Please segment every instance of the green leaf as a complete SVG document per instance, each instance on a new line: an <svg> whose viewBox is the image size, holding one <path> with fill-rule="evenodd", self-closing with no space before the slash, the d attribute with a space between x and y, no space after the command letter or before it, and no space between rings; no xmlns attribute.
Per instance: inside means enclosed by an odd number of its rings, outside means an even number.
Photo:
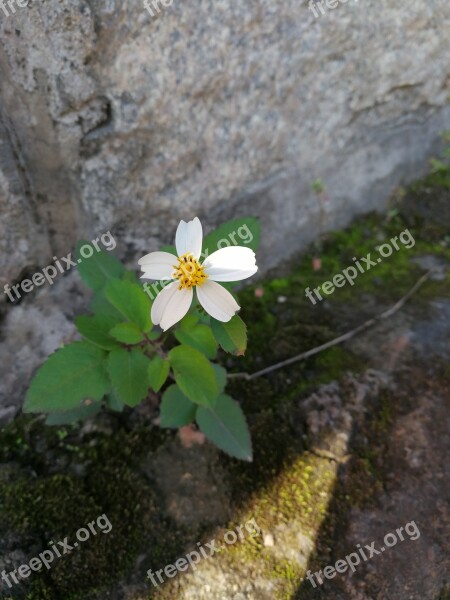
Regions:
<svg viewBox="0 0 450 600"><path fill-rule="evenodd" d="M134 271L126 270L125 270L121 279L129 282L139 284L139 279Z"/></svg>
<svg viewBox="0 0 450 600"><path fill-rule="evenodd" d="M172 349L169 353L169 359L173 369L176 382L179 386L182 392L192 401L197 404L208 406L213 405L218 394L218 388L214 370L211 364L202 353L191 347L182 345Z"/></svg>
<svg viewBox="0 0 450 600"><path fill-rule="evenodd" d="M59 425L65 425L89 418L99 413L101 409L101 402L96 402L88 405L84 405L79 408L61 412L55 412L48 415L45 422L46 425L54 426Z"/></svg>
<svg viewBox="0 0 450 600"><path fill-rule="evenodd" d="M139 285L125 281L117 280L112 280L107 285L105 289L105 295L108 301L120 312L123 317L139 326L142 331L146 332L151 329L152 325L150 318L151 303L148 297Z"/></svg>
<svg viewBox="0 0 450 600"><path fill-rule="evenodd" d="M133 407L140 403L146 396L148 392L148 377L147 373L149 360L142 352L137 349L128 350L120 348L112 351L109 356L108 363L108 370L113 386L118 398L126 405Z"/></svg>
<svg viewBox="0 0 450 600"><path fill-rule="evenodd" d="M150 304L152 304L161 291L164 289L165 285L161 285L159 281L146 281L138 280L138 284L149 300Z"/></svg>
<svg viewBox="0 0 450 600"><path fill-rule="evenodd" d="M174 333L177 340L181 343L195 348L204 354L207 358L212 359L216 357L218 345L209 327L205 325L198 325L189 329L177 329Z"/></svg>
<svg viewBox="0 0 450 600"><path fill-rule="evenodd" d="M259 246L260 240L260 224L258 219L254 217L244 217L229 221L218 228L206 236L203 241L202 257L205 257L207 250L208 256L222 247L234 245L248 247L256 251ZM229 242L226 245L225 241Z"/></svg>
<svg viewBox="0 0 450 600"><path fill-rule="evenodd" d="M196 413L196 405L189 400L181 391L177 385L173 384L164 392L161 403L160 410L160 423L161 427L174 428L178 428L189 424L194 421Z"/></svg>
<svg viewBox="0 0 450 600"><path fill-rule="evenodd" d="M193 328L198 323L199 317L196 315L189 313L178 323L177 328L180 329L185 330L189 330Z"/></svg>
<svg viewBox="0 0 450 600"><path fill-rule="evenodd" d="M160 330L161 331L154 330L156 331L151 331L147 333L147 336L150 341L154 341L160 338L161 337L163 332Z"/></svg>
<svg viewBox="0 0 450 600"><path fill-rule="evenodd" d="M84 241L80 241L77 245L76 254L79 272L82 279L93 291L100 291L106 284L109 280L122 277L125 269L122 263L109 253L104 251L98 251L90 244ZM90 246L93 251L92 257L85 258L81 255L80 250L84 246Z"/></svg>
<svg viewBox="0 0 450 600"><path fill-rule="evenodd" d="M212 318L211 319L211 328L215 338L222 348L227 352L237 355L244 355L247 345L247 332L246 325L238 315L235 315L230 321L225 323Z"/></svg>
<svg viewBox="0 0 450 600"><path fill-rule="evenodd" d="M218 388L220 394L224 391L227 381L227 373L226 369L216 364L212 364L215 373L216 381Z"/></svg>
<svg viewBox="0 0 450 600"><path fill-rule="evenodd" d="M110 316L115 318L116 323L122 321L123 317L119 311L116 310L106 298L103 291L95 293L92 300L90 305L90 309L95 315Z"/></svg>
<svg viewBox="0 0 450 600"><path fill-rule="evenodd" d="M174 245L163 245L160 249L160 251L167 252L174 255L176 257L178 256L176 248Z"/></svg>
<svg viewBox="0 0 450 600"><path fill-rule="evenodd" d="M78 330L87 340L103 349L110 350L118 346L117 342L109 335L109 331L117 322L116 318L108 315L83 316L76 317L75 323Z"/></svg>
<svg viewBox="0 0 450 600"><path fill-rule="evenodd" d="M135 323L119 323L112 328L109 333L112 337L120 342L127 344L137 344L144 340L144 335L139 328Z"/></svg>
<svg viewBox="0 0 450 600"><path fill-rule="evenodd" d="M151 361L148 368L148 379L150 387L156 392L158 392L166 381L169 374L170 368L170 364L168 360L165 360L159 356L155 356Z"/></svg>
<svg viewBox="0 0 450 600"><path fill-rule="evenodd" d="M124 408L124 404L120 399L115 391L116 390L111 390L107 397L107 406L112 410L118 412L122 412Z"/></svg>
<svg viewBox="0 0 450 600"><path fill-rule="evenodd" d="M245 417L238 403L227 395L223 394L218 397L215 407L198 407L196 415L196 420L200 429L206 436L211 441L228 454L234 457L252 462L252 447L250 435Z"/></svg>
<svg viewBox="0 0 450 600"><path fill-rule="evenodd" d="M81 402L86 399L100 401L110 388L110 383L104 366L105 352L87 342L82 341L70 344L58 350L40 367L30 385L24 407L24 412L50 412L68 410L80 407Z"/></svg>

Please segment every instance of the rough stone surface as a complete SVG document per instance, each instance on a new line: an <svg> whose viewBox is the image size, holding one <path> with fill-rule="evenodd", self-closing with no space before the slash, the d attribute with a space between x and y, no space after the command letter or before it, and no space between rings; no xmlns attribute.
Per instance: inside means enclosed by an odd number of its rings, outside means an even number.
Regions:
<svg viewBox="0 0 450 600"><path fill-rule="evenodd" d="M230 217L253 214L262 218L263 240L259 261L264 268L274 265L328 229L344 226L355 214L384 207L392 190L424 173L427 158L440 148L440 132L450 128L450 44L450 5L447 0L414 0L395 7L390 0L350 1L316 19L304 1L231 3L226 0L177 0L152 19L139 0L31 0L28 7L0 20L0 286L18 281L72 250L77 238L93 238L110 229L118 242L117 253L131 264L139 254L171 241L178 219L200 215L207 229ZM373 540L415 518L423 532L420 541L407 543L317 592L300 583L298 597L369 599L436 600L441 593L445 568L447 507L443 503L448 446L445 441L446 389L426 384L434 365L419 358L435 352L448 362L448 300L435 299L432 319L404 315L352 342L353 349L370 358L371 370L393 380L405 411L395 420L382 468L385 486L374 494L375 506L353 510L342 536L334 543L330 561L346 555L358 543ZM1 325L0 425L11 420L23 401L25 388L35 368L64 341L74 337L73 318L87 303L75 271L13 305L6 305L2 294L0 310L7 313ZM280 581L265 574L265 561L274 557L305 569L312 557L315 540L293 520L270 528L274 544L266 546L261 560L232 562L231 552L202 563L197 571L175 581L173 597L183 599L266 600L274 598ZM174 445L159 453L153 466L141 465L144 474L160 493L166 519L178 529L200 519L209 504L206 525L225 522L229 516L227 483L214 461L186 458L170 468ZM363 419L366 402L379 391L374 382L355 376L353 390L346 398L337 384L320 389L303 406L312 451L327 473L338 475L352 452L351 439ZM42 545L3 537L0 571L36 555ZM110 598L144 599L149 589L138 575ZM415 381L407 385L412 360L420 362ZM18 476L19 467L10 467L0 478ZM311 188L317 178L324 182L322 192Z"/></svg>
<svg viewBox="0 0 450 600"><path fill-rule="evenodd" d="M392 6L387 0L352 1L316 19L305 3L291 0L276 5L268 0L238 5L199 0L189 3L176 1L152 18L140 1L32 2L0 21L0 284L17 282L69 252L79 237L93 238L110 229L118 241L117 253L130 261L164 241L171 241L178 219L200 215L208 228L227 218L249 213L262 217L263 239L259 260L262 266L272 266L328 228L342 226L354 213L382 207L394 187L417 176L426 166L425 158L439 145L439 133L450 126L449 87L450 46L446 43L450 22L450 6L446 0L412 0L407 7ZM42 334L43 344L29 343L25 351L36 358L23 361L28 375L46 348L55 349L64 337L64 309L56 306L66 296L53 292L59 285L43 295L54 307L55 319L41 321L41 309L30 296L23 306L7 304L1 293L0 309L10 311L2 336L32 327L32 338ZM16 396L17 383L1 387L5 398ZM320 177L326 190L313 192L310 184ZM4 360L7 381L17 375Z"/></svg>
<svg viewBox="0 0 450 600"><path fill-rule="evenodd" d="M50 251L46 239L36 221L36 203L28 196L29 188L27 177L15 142L11 125L0 111L0 208L1 212L0 227L0 283L1 287L20 277L26 268L38 264ZM3 293L0 305L4 303Z"/></svg>
<svg viewBox="0 0 450 600"><path fill-rule="evenodd" d="M387 598L399 598L407 600L434 600L448 597L448 588L442 587L448 572L448 544L446 532L450 515L445 499L449 491L447 458L449 445L448 390L448 377L437 374L435 369L440 360L448 361L450 350L448 339L448 313L450 302L443 300L431 304L431 315L425 317L408 311L407 315L397 315L389 325L384 324L351 343L355 351L362 352L376 364L392 382L396 404L401 408L393 426L384 454L377 457L377 466L383 474L383 487L373 498L373 506L353 510L348 516L344 534L339 537L329 560L330 565L356 550L357 544L363 546L375 541L375 548L381 550L385 534L397 532L403 526L408 532L390 548L386 548L366 562L362 560L355 573L349 572L325 583L316 591L305 581L296 598L309 599L311 591L320 600L332 597L336 600L383 600ZM354 384L363 390L365 383L354 380ZM384 341L383 352L378 351ZM434 343L432 348L428 344L431 339ZM406 528L407 523L415 523Z"/></svg>
<svg viewBox="0 0 450 600"><path fill-rule="evenodd" d="M393 187L416 176L437 144L439 133L450 126L449 92L450 48L447 42L450 22L450 6L446 0L411 0L407 6L394 6L387 0L350 1L316 19L306 3L295 0L275 4L269 0L240 4L199 0L189 3L176 0L152 17L139 0L101 2L97 0L43 3L35 0L0 21L1 127L10 131L2 143L0 197L2 216L1 270L7 280L19 278L26 267L47 264L53 254L66 255L78 236L98 234L111 228L122 243L121 254L131 256L170 239L178 219L199 214L209 227L223 219L248 212L262 216L264 228L263 264L275 264L283 254L299 249L321 230L346 223L354 213L382 206ZM323 180L329 196L314 195L310 186L317 177Z"/></svg>
<svg viewBox="0 0 450 600"><path fill-rule="evenodd" d="M65 277L61 275L51 286L46 285L24 296L21 302L16 304L7 313L1 326L0 365L1 376L0 387L0 424L9 421L19 410L23 402L28 384L33 373L61 344L74 340L76 335L74 324L75 316L85 311L88 300L88 290L81 283L77 271L72 271Z"/></svg>
<svg viewBox="0 0 450 600"><path fill-rule="evenodd" d="M309 563L315 544L295 519L277 525L274 532L276 543L267 545L260 557L249 564L228 564L225 557L220 560L200 562L195 573L184 575L172 585L177 597L184 600L213 598L217 600L240 599L257 600L276 597L277 583L262 576L263 566L271 554L314 572L334 563L374 540L376 549L380 550L384 536L413 521L418 528L419 534L411 524L403 531L404 539L366 562L362 561L355 571L337 575L314 589L306 578L292 597L299 600L325 599L342 600L384 600L388 598L403 600L436 600L444 598L442 587L448 567L446 530L450 516L444 499L449 490L446 481L446 466L449 443L448 428L448 392L446 380L434 372L433 360L423 360L423 345L430 336L439 343L434 349L436 358L448 360L450 349L448 341L448 320L441 320L433 302L431 315L424 316L414 309L395 316L390 322L380 325L349 344L377 365L377 369L371 368L361 375L347 373L341 384L334 382L320 387L316 392L301 401L301 409L308 429L309 450L319 456L338 479L343 480L349 477L349 465L355 454L355 438L362 433L364 420L373 418L373 403L389 389L403 409L395 420L386 448L376 461L385 482L373 496L371 504L360 509L354 506L343 518L343 530L334 542L327 562L317 568ZM450 303L442 300L438 305L447 310ZM409 334L409 342L405 344L405 328ZM383 339L384 353L378 352ZM419 356L423 362L415 366Z"/></svg>
<svg viewBox="0 0 450 600"><path fill-rule="evenodd" d="M270 600L277 598L308 600L445 600L448 596L444 575L448 572L448 432L449 362L450 355L449 244L441 238L448 232L448 219L440 208L420 231L426 254L422 254L417 243L414 264L440 269L399 310L367 330L309 364L293 364L266 377L235 385L253 434L256 461L251 466L228 459L206 442L186 449L187 438L151 427L158 413L152 402L132 412L99 415L79 428L44 428L39 417L19 420L0 434L0 570L10 571L42 551L48 539L61 539L104 511L114 525L109 537L93 536L81 551L55 562L42 583L35 574L29 585L46 587L26 599L67 598L76 590L78 598L105 600ZM310 343L311 323L319 322L330 338L397 302L399 274L412 282L419 273L406 271L401 255L393 255L390 275L381 286L366 281L366 291L352 287L352 298L327 303L317 317L317 307L308 307L297 294L299 279L293 272L291 284L280 278L260 284L272 312L262 328L257 324L258 310L249 321L249 334L264 336L275 358L283 359L290 338L294 345L289 355L323 341L314 328L315 341ZM78 290L76 270L11 311L6 322L10 336L16 330L21 346L35 344L34 331L50 331L41 346L47 353L59 335L70 340L73 315L87 300ZM384 544L383 537L414 520L420 530L420 539L406 538L385 552L314 588L305 577L305 568L316 572L354 552L358 544ZM146 575L147 569L158 570L213 539L222 544L226 533L253 518L261 533L223 546L220 552L154 589ZM348 232L347 241L356 245L364 241L354 233L367 232L371 243L381 237L373 217ZM66 308L56 331L49 330L56 306ZM323 263L336 253L336 243L323 249ZM400 222L378 219L392 232ZM6 600L26 596L18 586ZM281 308L276 301L282 289L286 300ZM33 360L32 349L20 359ZM432 189L429 178L421 189ZM298 335L300 327L307 340Z"/></svg>

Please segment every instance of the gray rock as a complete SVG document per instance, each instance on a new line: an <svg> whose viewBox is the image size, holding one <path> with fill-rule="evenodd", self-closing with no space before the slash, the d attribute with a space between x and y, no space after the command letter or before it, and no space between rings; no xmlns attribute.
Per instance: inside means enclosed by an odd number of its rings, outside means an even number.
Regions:
<svg viewBox="0 0 450 600"><path fill-rule="evenodd" d="M76 0L72 3L32 3L4 20L0 49L2 122L12 131L5 153L15 156L17 175L5 174L8 183L1 200L10 251L4 258L8 278L18 277L25 267L68 252L78 236L98 234L111 228L128 250L136 255L156 247L157 242L171 240L177 220L199 214L208 227L236 214L257 214L263 219L264 237L261 258L264 265L276 264L285 254L301 248L321 231L347 222L354 213L382 207L393 188L423 171L424 159L437 147L439 132L450 126L449 91L450 49L445 36L450 17L450 7L446 0L411 0L407 7L393 6L387 0L344 3L317 19L305 3L292 0L275 5L269 0L238 5L197 0L190 4L174 1L152 17L140 1L124 3ZM313 193L310 186L319 177L328 193ZM17 200L10 179L22 188Z"/></svg>
<svg viewBox="0 0 450 600"><path fill-rule="evenodd" d="M7 314L2 324L2 342L0 346L0 370L2 375L0 379L0 423L10 420L19 409L23 402L28 384L34 372L48 357L64 343L72 341L77 338L74 319L76 315L86 308L88 291L80 283L78 273L72 270L66 277L61 275L60 279L55 281L52 286L46 285L31 293L24 296L20 304L15 304Z"/></svg>
<svg viewBox="0 0 450 600"><path fill-rule="evenodd" d="M199 214L207 229L228 218L252 213L262 218L263 240L259 261L263 268L274 265L325 230L346 224L354 214L384 206L392 189L420 175L427 157L439 147L439 133L450 126L449 87L450 46L445 42L450 13L448 0L412 0L404 8L381 0L346 3L318 18L299 0L275 4L268 0L252 3L173 2L152 17L140 1L75 1L46 3L34 2L3 19L0 34L0 214L0 285L16 281L70 252L79 237L93 238L110 229L118 241L117 253L131 262L160 243L172 241L177 221ZM6 305L3 293L0 307L8 312L1 339L11 336L0 357L6 376L2 377L1 402L16 402L34 367L69 334L73 297L62 306L56 283L42 306L42 291L21 305ZM314 180L322 179L324 190L312 192ZM17 367L10 368L14 351L21 358Z"/></svg>

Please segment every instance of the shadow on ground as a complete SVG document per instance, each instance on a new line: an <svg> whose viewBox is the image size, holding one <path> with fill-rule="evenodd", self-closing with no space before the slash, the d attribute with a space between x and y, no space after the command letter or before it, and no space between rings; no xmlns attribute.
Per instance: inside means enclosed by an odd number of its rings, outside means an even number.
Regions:
<svg viewBox="0 0 450 600"><path fill-rule="evenodd" d="M227 458L207 444L184 449L176 435L153 426L157 408L147 405L119 416L105 414L79 427L43 428L41 419L21 417L0 432L0 569L8 572L42 552L50 540L61 540L105 512L113 525L112 532L91 538L83 547L10 589L3 587L0 598L35 600L118 600L171 599L254 600L326 598L424 600L444 599L445 524L449 520L444 498L449 377L450 287L450 183L441 172L408 190L400 204L385 217L369 215L345 231L329 235L320 246L257 286L240 292L244 319L249 325L249 356L229 363L232 368L250 372L323 343L382 311L405 294L426 269L436 271L402 311L342 347L337 346L303 362L253 381L232 380L228 388L247 413L255 447L254 463L250 465ZM406 227L414 234L415 247L398 251L351 286L341 288L323 302L312 305L304 296L305 287L316 287ZM420 539L405 541L360 566L351 577L347 572L314 588L304 577L307 569L318 571L344 557L359 543L382 542L383 535L415 519L421 531ZM221 553L156 588L146 578L147 569L157 570L211 539L221 540L226 531L254 517L263 534L226 547Z"/></svg>

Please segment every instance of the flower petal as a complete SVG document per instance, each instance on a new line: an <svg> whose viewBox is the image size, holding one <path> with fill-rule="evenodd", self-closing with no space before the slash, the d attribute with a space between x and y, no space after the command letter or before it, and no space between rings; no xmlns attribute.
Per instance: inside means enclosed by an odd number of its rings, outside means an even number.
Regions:
<svg viewBox="0 0 450 600"><path fill-rule="evenodd" d="M196 217L190 222L181 221L177 229L175 243L178 255L181 256L189 252L197 259L199 258L201 253L203 236L201 221Z"/></svg>
<svg viewBox="0 0 450 600"><path fill-rule="evenodd" d="M174 267L177 263L177 258L172 254L165 252L152 252L142 257L138 262L141 268L144 273L141 278L153 279L157 280L164 279L173 279L172 274L174 270Z"/></svg>
<svg viewBox="0 0 450 600"><path fill-rule="evenodd" d="M151 319L154 325L159 325L165 331L183 318L188 311L191 305L193 296L193 290L187 288L180 290L178 282L173 282L165 287L157 296L152 306L151 313Z"/></svg>
<svg viewBox="0 0 450 600"><path fill-rule="evenodd" d="M239 281L247 278L253 275L258 270L254 253L252 249L239 246L230 246L218 250L209 256L204 262L205 272L212 281Z"/></svg>
<svg viewBox="0 0 450 600"><path fill-rule="evenodd" d="M228 322L240 308L232 295L222 286L212 280L208 280L201 286L196 286L198 299L203 308L214 318L223 322Z"/></svg>

